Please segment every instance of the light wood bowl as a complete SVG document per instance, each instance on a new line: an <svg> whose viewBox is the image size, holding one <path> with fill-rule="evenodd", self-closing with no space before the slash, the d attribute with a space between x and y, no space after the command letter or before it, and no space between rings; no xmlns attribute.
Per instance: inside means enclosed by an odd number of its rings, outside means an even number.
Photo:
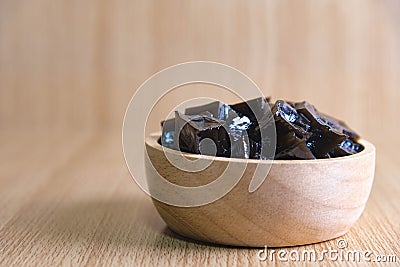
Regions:
<svg viewBox="0 0 400 267"><path fill-rule="evenodd" d="M330 159L304 160L275 160L265 181L255 192L249 193L248 188L257 163L264 164L258 160L249 160L244 175L235 187L223 197L209 204L196 207L176 207L161 202L153 198L153 203L162 218L173 231L183 236L198 240L227 245L259 247L275 247L301 245L324 241L344 235L357 220L363 212L370 193L374 177L375 161L375 147L366 140L360 140L365 150L354 155ZM213 164L201 172L191 173L180 170L170 164L157 140L159 136L151 135L145 141L149 158L146 162L146 173L150 191L155 177L154 169L148 168L149 160L164 179L176 184L186 186L197 186L207 184L212 181L226 168L229 158L215 157ZM186 154L190 158L196 158L200 155ZM177 153L173 150L165 149L166 153ZM232 159L237 162L242 159Z"/></svg>

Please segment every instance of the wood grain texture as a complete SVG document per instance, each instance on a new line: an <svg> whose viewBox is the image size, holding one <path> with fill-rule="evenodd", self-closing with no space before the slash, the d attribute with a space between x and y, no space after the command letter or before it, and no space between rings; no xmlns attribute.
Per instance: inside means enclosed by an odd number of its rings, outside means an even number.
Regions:
<svg viewBox="0 0 400 267"><path fill-rule="evenodd" d="M364 140L359 140L365 150L352 156L317 160L278 160L271 162L255 160L232 159L207 157L203 158L192 154L179 158L177 151L164 149L157 141L160 135L146 137L146 148L149 158L146 162L146 174L149 190L153 198L154 205L162 218L173 231L186 237L217 244L252 247L283 247L303 245L321 242L343 236L356 222L365 208L373 184L375 165L375 146ZM264 168L267 175L257 190L249 193L249 185L256 176L255 169ZM198 165L210 166L197 172L184 171L175 166L185 166L189 169L186 156L197 161ZM163 178L175 185L198 188L189 192L186 188L171 187L163 182ZM220 182L218 186L209 184L217 180L230 181L233 188L229 190L228 182ZM218 195L216 188L226 188L225 195ZM216 196L204 203L206 196ZM174 167L169 159L175 156ZM208 186L199 190L199 186ZM240 178L236 185L235 178Z"/></svg>
<svg viewBox="0 0 400 267"><path fill-rule="evenodd" d="M68 132L64 133L32 134L16 133L2 136L0 144L1 153L0 220L0 266L41 265L124 265L181 266L194 265L225 266L260 265L257 256L258 249L253 249L217 246L186 240L172 233L157 214L150 199L136 185L131 179L125 166L121 151L119 133L106 135ZM348 243L348 250L373 250L378 254L384 255L390 254L400 256L398 244L399 236L400 205L398 199L400 193L398 182L399 173L397 160L384 151L378 154L376 176L371 195L364 213L348 234L343 237ZM336 248L337 239L319 244L289 248L299 250L314 249L319 252L325 249Z"/></svg>
<svg viewBox="0 0 400 267"><path fill-rule="evenodd" d="M371 249L380 254L396 254L399 262L400 218L400 162L397 151L399 147L398 104L400 97L400 3L392 0L378 1L367 0L337 1L188 1L122 0L110 1L48 0L26 1L1 0L0 5L0 265L134 265L218 265L225 266L260 265L254 249L222 247L198 243L180 238L169 231L158 216L149 199L130 178L123 160L120 137L123 115L130 98L137 87L151 75L165 67L190 60L213 60L236 67L254 80L266 95L295 100L309 100L323 111L344 119L377 147L377 164L375 181L365 212L345 237L351 250ZM185 88L178 98L171 97L160 104L149 124L149 131L159 130L159 122L170 110L174 100L183 100L197 94L211 92L212 87L193 86ZM312 248L318 251L336 246L336 240L294 249L299 250Z"/></svg>
<svg viewBox="0 0 400 267"><path fill-rule="evenodd" d="M181 1L130 1L126 0L108 1L86 0L59 1L41 0L37 1L3 0L0 4L0 123L17 127L41 128L46 127L94 127L102 129L120 129L125 108L135 89L152 74L168 66L191 60L212 60L230 65L245 73L255 81L265 94L284 99L307 100L328 113L345 119L369 140L376 142L382 134L387 138L397 137L391 125L385 133L378 131L384 126L384 122L396 120L396 104L400 97L398 88L400 73L400 15L400 4L396 1L370 1L354 0L343 3L335 1L253 1L249 3L242 1ZM152 131L159 130L159 121L173 107L167 102L157 109L158 116L148 124ZM202 89L187 87L182 97L190 98L194 92ZM384 113L386 120L381 119Z"/></svg>

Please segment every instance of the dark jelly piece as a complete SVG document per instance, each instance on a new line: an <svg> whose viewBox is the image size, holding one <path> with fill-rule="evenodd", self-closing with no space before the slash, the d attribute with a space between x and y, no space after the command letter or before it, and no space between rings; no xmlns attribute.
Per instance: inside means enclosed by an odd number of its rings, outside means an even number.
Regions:
<svg viewBox="0 0 400 267"><path fill-rule="evenodd" d="M296 144L300 141L304 141L308 139L311 135L305 128L301 127L309 122L299 115L295 109L284 101L278 100L275 104L271 111L274 117L277 134L277 152L278 154L281 150L285 150Z"/></svg>
<svg viewBox="0 0 400 267"><path fill-rule="evenodd" d="M183 114L175 110L175 146L184 152L200 154L200 142L205 138L210 138L216 146L216 154L219 156L223 156L230 157L230 146L228 132L223 128L224 122L209 116L203 115L195 115L191 116Z"/></svg>
<svg viewBox="0 0 400 267"><path fill-rule="evenodd" d="M251 123L247 130L250 146L250 153L249 157L256 159L272 159L272 155L268 152L273 148L269 147L271 146L272 134L275 138L275 129L271 128L273 125L273 119L270 111L270 107L269 98L259 97L245 102L234 104L230 106L232 110L236 112L239 117L247 117ZM262 147L263 151L260 151Z"/></svg>
<svg viewBox="0 0 400 267"><path fill-rule="evenodd" d="M268 108L268 104L267 99L266 99L262 97L258 98L252 99L246 102L237 103L230 106L232 110L234 110L237 114L239 117L246 116L251 121L252 125L249 129L249 133L252 138L253 139L257 141L261 140L260 139L260 133L258 132L254 132L258 126L259 122L265 114L266 113L265 109Z"/></svg>
<svg viewBox="0 0 400 267"><path fill-rule="evenodd" d="M338 157L350 155L355 154L362 151L364 148L362 145L356 142L354 142L350 139L346 139L339 145L332 150L329 154L330 157Z"/></svg>
<svg viewBox="0 0 400 267"><path fill-rule="evenodd" d="M275 159L281 159L304 158L304 157L308 159L315 158L312 154L306 147L305 141L310 137L310 133L300 126L307 123L297 112L295 109L284 101L278 100L273 107L272 110L273 117L275 121L276 133L277 133L276 138L276 146Z"/></svg>
<svg viewBox="0 0 400 267"><path fill-rule="evenodd" d="M314 106L305 101L303 102L293 104L296 111L306 118L309 122L310 128L307 130L312 133L311 137L308 139L306 144L307 146L317 158L325 158L329 157L329 152L343 142L347 137L347 136L340 131L332 127L328 124L322 119L317 111Z"/></svg>
<svg viewBox="0 0 400 267"><path fill-rule="evenodd" d="M162 133L160 141L161 145L172 149L176 149L175 145L174 145L175 125L175 119L173 118L161 122L162 132Z"/></svg>
<svg viewBox="0 0 400 267"><path fill-rule="evenodd" d="M208 104L203 105L194 107L186 108L185 113L185 115L207 115L217 119L224 120L226 120L228 115L229 110L229 106L218 101L215 101Z"/></svg>
<svg viewBox="0 0 400 267"><path fill-rule="evenodd" d="M178 112L175 113L175 145L179 145L180 150L191 153L212 155L230 157L241 158L250 158L251 145L247 136L247 130L251 124L250 120L246 117L233 116L232 110L228 121L219 120L206 115L195 115L191 116L182 114ZM210 149L201 150L201 144L204 139L210 139L215 145L216 151L210 152Z"/></svg>
<svg viewBox="0 0 400 267"><path fill-rule="evenodd" d="M266 107L267 103L268 103L266 98L260 97L261 98L250 99L252 100L231 105L229 106L240 116L246 116L253 122L257 122L256 117L257 116L262 116Z"/></svg>
<svg viewBox="0 0 400 267"><path fill-rule="evenodd" d="M248 131L253 124L247 116L238 116L234 117L231 113L230 119L226 123L228 130L230 138L231 148L231 157L240 158L252 158L257 151L251 150L258 147L254 147L253 142L248 136Z"/></svg>
<svg viewBox="0 0 400 267"><path fill-rule="evenodd" d="M275 155L275 159L317 159L307 146L305 141L299 141L296 146L290 148L285 151L281 151L281 152Z"/></svg>
<svg viewBox="0 0 400 267"><path fill-rule="evenodd" d="M333 128L337 131L341 132L349 137L353 142L357 142L359 140L360 136L353 130L349 127L348 127L346 123L340 120L334 118L328 115L321 113L319 113L321 119L327 124Z"/></svg>

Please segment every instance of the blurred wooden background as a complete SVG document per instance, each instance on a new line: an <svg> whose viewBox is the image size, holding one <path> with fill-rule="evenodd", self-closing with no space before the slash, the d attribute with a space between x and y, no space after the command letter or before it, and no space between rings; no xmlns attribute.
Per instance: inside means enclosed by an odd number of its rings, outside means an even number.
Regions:
<svg viewBox="0 0 400 267"><path fill-rule="evenodd" d="M3 245L25 237L14 233L15 217L17 207L24 207L32 218L48 216L35 211L34 200L38 198L46 199L43 210L51 210L53 201L73 192L73 183L84 177L90 185L84 195L100 199L109 186L111 176L126 190L129 177L123 162L120 141L123 116L127 105L136 88L151 75L164 68L184 61L205 60L221 62L237 68L253 79L266 94L278 99L307 100L325 112L344 119L364 137L376 144L378 149L378 170L375 199L369 210L370 215L385 212L386 219L400 210L395 201L399 192L398 174L399 122L398 108L400 99L400 1L393 0L377 1L370 0L334 1L323 0L297 1L211 1L89 0L46 0L28 1L0 0L0 143L2 173L0 183L1 187L0 238ZM150 122L150 129L159 130L159 121L171 108L165 102L157 112L157 118ZM78 134L87 131L100 135L104 132L112 133L105 139L91 140ZM200 85L183 90L182 99L190 98L194 91L202 90ZM130 209L116 205L100 208L99 214L106 213L115 208ZM4 246L3 252L9 256L15 253L12 246ZM384 195L392 195L388 205L379 198ZM137 188L125 193L128 199L133 193L140 194ZM399 229L398 223L388 222L398 234ZM374 218L364 220L372 229ZM40 187L60 191L39 191ZM151 207L147 198L142 200L147 206ZM56 144L59 150L51 152ZM61 205L71 205L68 201ZM6 204L21 201L14 205ZM158 229L155 236L160 237ZM99 158L102 152L105 158Z"/></svg>
<svg viewBox="0 0 400 267"><path fill-rule="evenodd" d="M397 118L397 103L400 99L399 91L400 73L400 3L395 1L225 1L91 1L0 1L0 128L13 127L46 128L53 127L120 129L125 109L135 89L152 74L168 66L191 60L212 60L230 65L249 75L266 94L274 97L309 101L324 111L345 119L364 136L374 140L394 138L398 135L392 128ZM152 122L151 127L158 130L158 122ZM185 92L185 97L190 99L190 87Z"/></svg>

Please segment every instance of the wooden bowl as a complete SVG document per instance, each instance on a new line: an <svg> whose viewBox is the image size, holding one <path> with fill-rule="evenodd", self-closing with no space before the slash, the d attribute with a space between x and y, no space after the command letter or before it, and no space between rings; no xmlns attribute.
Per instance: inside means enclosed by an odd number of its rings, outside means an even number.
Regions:
<svg viewBox="0 0 400 267"><path fill-rule="evenodd" d="M375 165L375 147L366 140L360 140L365 150L354 155L329 159L305 160L273 160L268 176L261 186L254 192L250 193L248 188L257 163L265 164L263 160L249 160L244 175L235 187L223 197L211 203L196 207L179 207L166 204L153 198L153 202L160 215L170 228L175 232L186 237L203 241L227 245L258 247L275 247L301 245L324 241L344 235L362 214L369 196L373 182ZM146 162L146 173L150 192L153 185L152 181L156 178L155 170L165 179L176 184L186 186L198 186L207 184L215 179L226 167L228 162L233 160L235 164L244 159L233 159L220 157L215 157L213 163L207 168L197 173L185 172L171 165L165 156L162 147L157 143L158 135L152 135L145 139L147 152L149 156ZM177 154L176 150L165 149L166 153ZM189 158L196 158L200 155L184 154ZM149 168L150 160L155 169Z"/></svg>

